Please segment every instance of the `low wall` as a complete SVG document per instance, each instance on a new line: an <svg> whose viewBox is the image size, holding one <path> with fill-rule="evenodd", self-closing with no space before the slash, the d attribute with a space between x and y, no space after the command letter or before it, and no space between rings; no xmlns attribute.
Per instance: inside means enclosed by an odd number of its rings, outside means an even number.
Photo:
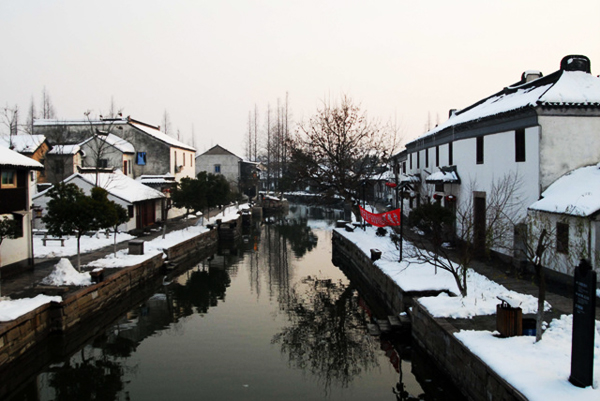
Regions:
<svg viewBox="0 0 600 401"><path fill-rule="evenodd" d="M388 276L379 269L356 245L334 230L332 237L334 263L341 262L346 266L352 268L372 290L391 310L397 313L404 311L411 305L412 337L418 344L452 380L455 386L460 389L467 398L474 401L485 400L527 400L524 396L503 379L478 357L471 353L454 335L458 330L451 323L451 319L441 319L432 317L422 306L418 301L418 297L433 295L433 293L415 292L405 292Z"/></svg>
<svg viewBox="0 0 600 401"><path fill-rule="evenodd" d="M52 333L72 331L80 322L93 318L109 306L128 296L130 292L160 274L164 263L161 253L137 265L123 268L109 275L101 282L78 290L68 295L59 303L53 302L44 305L12 321L0 323L0 368L18 358ZM181 257L199 252L216 245L218 240L216 230L211 230L166 250L167 254Z"/></svg>
<svg viewBox="0 0 600 401"><path fill-rule="evenodd" d="M524 401L528 399L502 378L478 357L474 354L453 335L459 330L452 325L451 319L434 318L417 300L412 309L412 337L419 345L436 363L450 375L457 385L470 400L517 400Z"/></svg>

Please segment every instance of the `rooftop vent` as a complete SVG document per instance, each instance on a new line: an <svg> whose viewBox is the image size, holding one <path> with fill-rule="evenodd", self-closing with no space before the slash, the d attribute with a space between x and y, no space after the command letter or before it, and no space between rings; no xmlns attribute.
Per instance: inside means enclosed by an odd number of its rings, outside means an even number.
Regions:
<svg viewBox="0 0 600 401"><path fill-rule="evenodd" d="M541 71L533 70L529 70L522 73L521 80L523 82L529 82L539 78L543 77L543 75Z"/></svg>
<svg viewBox="0 0 600 401"><path fill-rule="evenodd" d="M560 69L567 71L582 71L587 73L591 73L591 63L588 57L581 55L568 55L561 60Z"/></svg>

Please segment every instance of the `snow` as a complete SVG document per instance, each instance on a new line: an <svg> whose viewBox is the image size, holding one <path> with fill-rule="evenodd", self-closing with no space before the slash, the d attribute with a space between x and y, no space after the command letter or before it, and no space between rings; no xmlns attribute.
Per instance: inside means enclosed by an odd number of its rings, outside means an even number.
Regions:
<svg viewBox="0 0 600 401"><path fill-rule="evenodd" d="M600 79L594 75L579 71L557 71L558 77L555 82L538 86L534 83L528 83L506 89L458 112L442 123L419 138L417 140L431 135L453 126L514 110L527 107L535 107L539 104L600 104Z"/></svg>
<svg viewBox="0 0 600 401"><path fill-rule="evenodd" d="M367 227L365 232L359 228L350 233L340 229L335 230L345 236L359 247L365 254L370 255L370 249L378 249L382 251L382 257L373 263L378 267L398 284L405 292L420 291L446 291L435 297L421 297L420 302L434 317L467 318L483 315L491 315L496 313L496 307L500 302L497 297L507 297L520 304L524 313L535 313L537 309L537 298L530 295L517 293L488 279L484 276L469 268L467 276L467 297L449 296L448 293L460 294L454 278L450 272L440 269L429 263L422 263L406 257L413 245L407 241L403 241L403 262L398 262L399 252L391 241L389 235L382 237L375 236L375 227ZM551 305L546 302L545 309L549 309Z"/></svg>
<svg viewBox="0 0 600 401"><path fill-rule="evenodd" d="M35 234L33 239L34 249L34 256L37 258L51 258L72 256L77 254L77 240L75 236L71 236L65 237L64 247L61 246L60 241L47 241L46 246L43 245L42 238ZM83 253L114 244L113 234L110 234L108 239L104 234L100 233L98 237L94 236L83 236L80 241L81 251ZM127 241L136 238L128 233L117 233L117 242Z"/></svg>
<svg viewBox="0 0 600 401"><path fill-rule="evenodd" d="M33 298L28 298L12 300L0 300L0 322L4 322L11 321L47 303L52 302L61 302L62 298L59 296L53 296L39 295Z"/></svg>
<svg viewBox="0 0 600 401"><path fill-rule="evenodd" d="M58 145L54 145L50 151L48 151L48 154L67 155L71 154L75 154L81 151L80 145L76 144L56 144Z"/></svg>
<svg viewBox="0 0 600 401"><path fill-rule="evenodd" d="M130 203L138 202L151 199L164 198L164 194L133 179L125 175L119 170L112 173L98 173L98 186L104 188L111 194L125 200ZM96 173L87 173L83 174L75 174L64 181L69 183L76 175L89 183L95 186L96 178Z"/></svg>
<svg viewBox="0 0 600 401"><path fill-rule="evenodd" d="M135 153L135 147L128 141L111 133L107 135L99 135L95 137L106 142L108 144L112 146L123 153ZM88 142L94 140L94 137L91 137L79 144L82 146Z"/></svg>
<svg viewBox="0 0 600 401"><path fill-rule="evenodd" d="M45 140L46 139L44 135L13 135L11 136L6 136L0 137L0 146L8 148L12 145L13 146L13 150L19 153L34 153Z"/></svg>
<svg viewBox="0 0 600 401"><path fill-rule="evenodd" d="M68 259L62 258L54 268L52 272L41 281L41 284L57 286L69 285L80 286L87 286L92 284L90 273L86 272L79 273L72 265Z"/></svg>
<svg viewBox="0 0 600 401"><path fill-rule="evenodd" d="M572 315L564 315L559 319L554 319L544 333L541 342L535 343L535 336L521 336L506 338L497 337L495 332L486 331L462 330L454 335L460 341L528 399L532 401L562 400L573 399L588 401L600 399L600 321L596 321L596 329L594 359L594 383L592 388L581 389L571 384L568 380L570 373L572 336ZM432 265L416 263L410 260L398 261L398 252L388 236L376 237L374 227L367 227L365 231L358 228L353 232L336 229L336 231L357 245L368 256L372 247L383 251L381 259L374 262L380 269L393 279L405 291L446 290L456 293L457 287L450 273L438 269L437 275ZM418 300L434 317L461 318L468 318L479 315L494 314L500 301L498 297L507 299L514 305L519 304L524 313L535 313L537 309L537 299L529 295L520 294L510 290L469 269L468 278L468 295L464 298L443 293L436 297L422 297ZM403 245L404 249L413 245L405 241ZM545 310L551 306L547 302ZM596 293L600 298L600 289Z"/></svg>
<svg viewBox="0 0 600 401"><path fill-rule="evenodd" d="M600 210L600 165L582 167L562 176L547 188L542 194L542 199L532 204L528 209L556 213L563 213L578 216L588 216Z"/></svg>
<svg viewBox="0 0 600 401"><path fill-rule="evenodd" d="M163 252L163 250L179 244L209 230L207 227L200 225L203 221L199 219L196 225L188 227L184 229L171 232L166 234L164 239L160 236L150 241L144 241L144 255L129 255L127 249L122 250L117 252L116 256L112 253L104 258L96 260L87 265L88 267L103 268L119 268L139 264ZM232 206L225 208L223 212L207 220L207 224L214 223L217 219L221 219L224 223L238 218L238 211L249 209L247 204L238 206Z"/></svg>
<svg viewBox="0 0 600 401"><path fill-rule="evenodd" d="M192 151L196 152L196 149L165 134L155 127L154 127L141 123L130 121L130 125L152 136L161 141L173 146Z"/></svg>
<svg viewBox="0 0 600 401"><path fill-rule="evenodd" d="M439 171L430 175L426 178L426 182L440 181L441 182L457 182L458 180L458 176L457 178L456 172L452 171L449 172Z"/></svg>
<svg viewBox="0 0 600 401"><path fill-rule="evenodd" d="M461 331L455 334L456 338L525 396L530 401L570 400L589 401L600 399L599 385L600 381L600 322L596 321L593 388L588 387L583 389L573 386L569 381L571 360L572 324L572 315L564 315L559 319L554 319L545 332L540 342L535 343L535 336L521 336L505 338L500 338L488 331Z"/></svg>
<svg viewBox="0 0 600 401"><path fill-rule="evenodd" d="M0 146L0 166L5 166L26 167L43 169L43 165L40 163L26 156L20 154L3 146Z"/></svg>

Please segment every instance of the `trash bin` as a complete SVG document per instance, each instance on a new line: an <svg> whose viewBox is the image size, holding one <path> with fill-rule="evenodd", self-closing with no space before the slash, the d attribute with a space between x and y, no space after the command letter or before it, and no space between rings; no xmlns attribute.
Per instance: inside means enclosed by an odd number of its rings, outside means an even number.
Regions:
<svg viewBox="0 0 600 401"><path fill-rule="evenodd" d="M378 249L370 249L371 256L371 260L374 261L375 261L381 258L382 253L383 252Z"/></svg>
<svg viewBox="0 0 600 401"><path fill-rule="evenodd" d="M536 336L536 319L532 318L525 318L523 319L522 320L522 335L527 336Z"/></svg>
<svg viewBox="0 0 600 401"><path fill-rule="evenodd" d="M502 302L497 305L497 312L496 316L497 330L500 334L501 337L505 337L518 336L522 335L523 330L522 326L523 322L522 315L522 309L517 305L515 301L509 298L500 296L498 297Z"/></svg>

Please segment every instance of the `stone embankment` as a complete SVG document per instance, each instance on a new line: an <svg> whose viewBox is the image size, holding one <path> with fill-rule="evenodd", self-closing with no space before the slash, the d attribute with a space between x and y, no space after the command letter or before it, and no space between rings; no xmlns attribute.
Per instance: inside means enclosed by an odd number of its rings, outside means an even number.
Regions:
<svg viewBox="0 0 600 401"><path fill-rule="evenodd" d="M524 396L502 378L453 336L459 329L453 324L452 319L434 318L419 302L419 297L435 295L435 292L406 292L391 278L381 271L361 249L342 235L334 230L332 237L333 257L336 264L342 264L347 268L351 268L372 291L374 295L387 305L391 312L399 314L410 310L412 337L419 345L437 364L441 370L445 371L462 393L470 400L527 400ZM467 322L476 326L477 322Z"/></svg>
<svg viewBox="0 0 600 401"><path fill-rule="evenodd" d="M176 264L208 250L215 249L220 239L228 240L238 238L241 234L242 222L252 217L248 214L227 222L164 250L164 254L159 254L139 264L116 269L107 269L102 281L89 286L68 291L64 289L62 302L50 302L12 321L0 323L0 369L19 358L54 333L67 333L75 330L80 323L90 320L102 314L127 297L136 289L164 274L166 265L170 264L171 268Z"/></svg>

